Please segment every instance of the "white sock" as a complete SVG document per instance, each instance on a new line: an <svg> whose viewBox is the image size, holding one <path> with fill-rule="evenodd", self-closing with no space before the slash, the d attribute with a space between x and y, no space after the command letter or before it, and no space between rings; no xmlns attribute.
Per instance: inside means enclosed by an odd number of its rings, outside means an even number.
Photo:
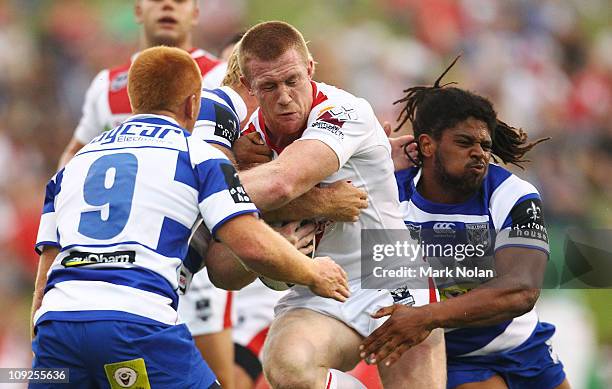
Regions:
<svg viewBox="0 0 612 389"><path fill-rule="evenodd" d="M358 379L348 374L335 369L329 369L327 376L326 384L325 389L368 389Z"/></svg>

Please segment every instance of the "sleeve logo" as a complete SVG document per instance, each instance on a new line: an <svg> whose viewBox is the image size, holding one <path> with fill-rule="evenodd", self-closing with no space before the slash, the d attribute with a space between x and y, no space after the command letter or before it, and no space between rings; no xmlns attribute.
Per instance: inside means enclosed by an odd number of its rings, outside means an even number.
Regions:
<svg viewBox="0 0 612 389"><path fill-rule="evenodd" d="M536 222L540 217L541 213L541 209L540 207L535 205L536 204L532 201L530 202L530 206L526 211L531 221Z"/></svg>
<svg viewBox="0 0 612 389"><path fill-rule="evenodd" d="M353 108L345 106L334 107L333 106L322 109L318 116L317 121L321 120L342 127L343 123L347 121L353 121L358 119L357 111Z"/></svg>
<svg viewBox="0 0 612 389"><path fill-rule="evenodd" d="M128 78L128 71L126 71L116 75L116 77L111 81L110 86L110 91L112 92L116 92L126 87L127 86Z"/></svg>
<svg viewBox="0 0 612 389"><path fill-rule="evenodd" d="M215 116L215 128L214 135L222 138L228 140L232 145L237 138L238 134L239 126L236 120L231 113L221 106L217 104L214 104Z"/></svg>
<svg viewBox="0 0 612 389"><path fill-rule="evenodd" d="M510 238L536 239L548 243L548 238L547 231L541 206L541 200L538 198L531 198L523 201L513 207L510 216L512 221L511 230L509 234Z"/></svg>
<svg viewBox="0 0 612 389"><path fill-rule="evenodd" d="M229 192L232 198L235 203L250 203L251 201L250 197L247 194L239 179L238 174L233 166L227 163L220 164Z"/></svg>

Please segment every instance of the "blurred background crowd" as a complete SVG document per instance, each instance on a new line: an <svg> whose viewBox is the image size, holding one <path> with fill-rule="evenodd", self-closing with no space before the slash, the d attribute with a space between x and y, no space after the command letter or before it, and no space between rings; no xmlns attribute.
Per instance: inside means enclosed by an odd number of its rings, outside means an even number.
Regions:
<svg viewBox="0 0 612 389"><path fill-rule="evenodd" d="M562 261L566 227L572 226L610 229L612 224L612 34L610 2L606 0L312 0L307 2L288 0L200 0L201 19L196 31L196 44L217 55L231 36L258 21L276 19L289 21L302 31L318 64L315 79L343 88L370 101L380 120L394 122L399 110L392 103L402 96L402 89L419 84L431 84L457 54L463 55L446 79L492 99L503 121L526 130L532 138L553 137L533 150L526 171L514 171L534 184L541 191L552 238L552 264ZM0 367L28 367L30 359L28 313L37 260L33 248L46 182L55 171L60 154L78 123L85 91L94 75L103 68L124 63L138 47L138 27L133 18L133 0L0 0L0 245ZM540 304L541 316L559 327L554 343L568 370L569 379L577 388L612 387L612 289L588 290L556 290L545 291Z"/></svg>

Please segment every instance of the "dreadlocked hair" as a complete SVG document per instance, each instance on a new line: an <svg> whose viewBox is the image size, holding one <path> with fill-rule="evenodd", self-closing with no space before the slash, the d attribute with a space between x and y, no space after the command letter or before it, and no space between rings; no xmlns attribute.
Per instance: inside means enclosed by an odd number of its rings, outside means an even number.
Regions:
<svg viewBox="0 0 612 389"><path fill-rule="evenodd" d="M404 90L405 96L393 104L405 104L397 119L399 124L394 131L398 131L409 119L413 128L415 143L421 134L427 134L439 141L444 130L454 127L459 123L472 117L485 123L490 131L493 142L492 155L494 161L502 160L505 164L510 163L522 168L521 163L530 161L523 158L534 146L551 138L543 138L533 142L528 142L528 136L523 130L512 127L497 118L497 114L489 100L473 93L456 87L449 87L455 82L440 84L442 79L460 58L458 55L453 61L437 79L432 86L417 86ZM422 156L418 147L419 158L416 160L406 153L415 165L420 166L422 162ZM405 152L408 145L404 145Z"/></svg>

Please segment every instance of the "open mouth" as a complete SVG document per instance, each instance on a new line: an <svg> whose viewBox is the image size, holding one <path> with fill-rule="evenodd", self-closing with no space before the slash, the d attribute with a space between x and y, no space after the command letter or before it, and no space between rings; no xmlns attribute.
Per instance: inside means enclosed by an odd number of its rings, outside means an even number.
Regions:
<svg viewBox="0 0 612 389"><path fill-rule="evenodd" d="M163 26L167 27L171 27L175 26L178 22L175 18L169 16L165 16L157 20L157 23Z"/></svg>

